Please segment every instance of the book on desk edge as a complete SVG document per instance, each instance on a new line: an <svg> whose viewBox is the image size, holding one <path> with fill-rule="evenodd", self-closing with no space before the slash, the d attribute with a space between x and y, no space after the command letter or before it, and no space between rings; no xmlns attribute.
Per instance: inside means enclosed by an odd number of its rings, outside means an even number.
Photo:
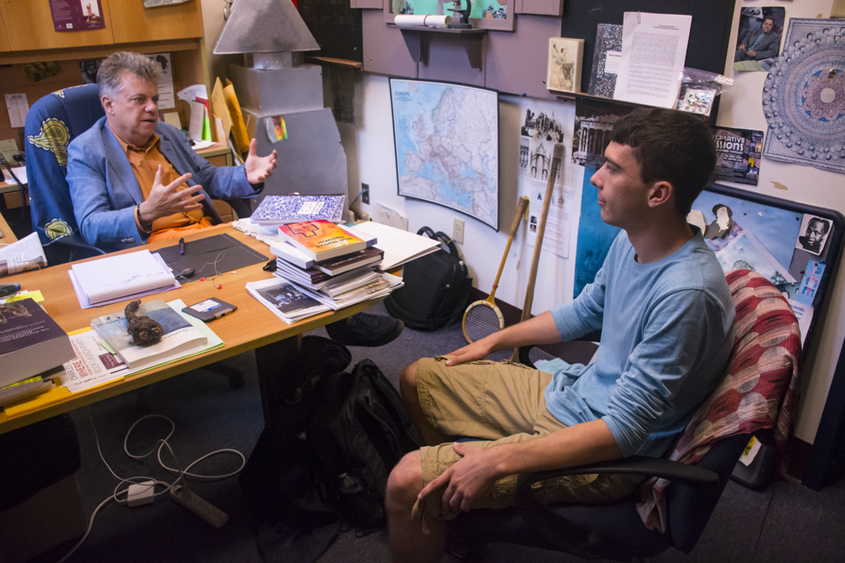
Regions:
<svg viewBox="0 0 845 563"><path fill-rule="evenodd" d="M38 303L29 298L0 305L0 373L0 386L6 386L40 374L61 365L74 357L74 352L67 334Z"/></svg>
<svg viewBox="0 0 845 563"><path fill-rule="evenodd" d="M366 241L347 231L341 227L329 221L317 220L283 225L279 227L279 236L288 241L305 255L319 263L332 258L349 254L367 248Z"/></svg>
<svg viewBox="0 0 845 563"><path fill-rule="evenodd" d="M137 346L127 331L128 323L123 310L91 320L91 325L100 337L120 358L131 370L157 363L163 358L197 346L206 344L208 339L181 315L162 300L154 300L142 304L137 311L137 315L146 315L160 324L164 330L161 342L148 346Z"/></svg>
<svg viewBox="0 0 845 563"><path fill-rule="evenodd" d="M276 226L285 224L316 220L325 220L336 223L341 222L345 197L341 195L267 195L261 202L250 217L253 223L264 226Z"/></svg>
<svg viewBox="0 0 845 563"><path fill-rule="evenodd" d="M278 277L247 283L246 285L248 292L277 316L285 322L289 324L310 316L329 311L330 308L302 290L299 286L284 279Z"/></svg>
<svg viewBox="0 0 845 563"><path fill-rule="evenodd" d="M319 267L320 265L327 264L329 268L336 260L340 260L347 255L342 255L334 259L324 260L319 263L312 257L301 251L290 242L269 243L272 254L284 260L301 268ZM371 248L378 243L378 238L374 235L363 235L355 233L357 236L365 241L367 248ZM353 251L350 255L355 253Z"/></svg>

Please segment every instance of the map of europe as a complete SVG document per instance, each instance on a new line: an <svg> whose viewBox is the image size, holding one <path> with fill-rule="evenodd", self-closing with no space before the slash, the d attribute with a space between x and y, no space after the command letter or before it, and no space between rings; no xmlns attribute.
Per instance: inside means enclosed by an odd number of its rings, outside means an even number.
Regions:
<svg viewBox="0 0 845 563"><path fill-rule="evenodd" d="M498 230L498 100L496 92L472 87L434 82L396 79L391 79L391 89L395 145L397 160L399 195L433 202L472 216Z"/></svg>

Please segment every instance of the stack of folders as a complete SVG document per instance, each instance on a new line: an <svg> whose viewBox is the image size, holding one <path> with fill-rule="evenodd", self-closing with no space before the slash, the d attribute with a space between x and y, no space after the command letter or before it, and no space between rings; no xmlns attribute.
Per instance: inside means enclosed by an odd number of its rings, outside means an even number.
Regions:
<svg viewBox="0 0 845 563"><path fill-rule="evenodd" d="M374 245L377 241L376 237L362 238L328 221L308 221L280 226L278 235L286 242L271 245L271 250L277 257L276 275L284 284L293 285L299 295L289 299L288 309L296 303L295 311L279 311L277 296L273 310L289 318L296 313L300 318L323 311L313 306L314 302L335 310L369 299L385 296L402 285L402 279L375 270L383 260L384 253ZM309 298L304 307L299 307L299 300ZM283 285L275 289L281 292Z"/></svg>

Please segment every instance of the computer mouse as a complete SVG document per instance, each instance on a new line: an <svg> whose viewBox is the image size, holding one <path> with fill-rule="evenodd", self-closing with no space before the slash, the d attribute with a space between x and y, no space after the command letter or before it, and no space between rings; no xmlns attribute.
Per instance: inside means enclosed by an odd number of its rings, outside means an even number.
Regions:
<svg viewBox="0 0 845 563"><path fill-rule="evenodd" d="M189 278L193 277L195 273L195 269L193 268L186 268L176 277Z"/></svg>

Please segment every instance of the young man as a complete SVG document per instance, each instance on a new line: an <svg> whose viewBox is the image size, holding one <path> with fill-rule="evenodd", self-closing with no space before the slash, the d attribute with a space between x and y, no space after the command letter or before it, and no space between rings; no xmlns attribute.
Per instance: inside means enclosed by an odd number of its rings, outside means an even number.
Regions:
<svg viewBox="0 0 845 563"><path fill-rule="evenodd" d="M637 454L660 457L718 382L733 345L734 307L722 270L700 234L685 221L692 204L708 180L715 164L715 150L709 128L691 114L667 109L638 109L615 123L604 166L592 178L604 222L622 228L595 280L573 301L441 357L423 359L404 369L400 380L402 397L428 446L405 456L389 478L386 504L393 561L438 561L445 546L446 520L473 508L497 508L513 505L516 474L619 458ZM483 361L491 352L522 345L550 343L577 337L602 328L602 338L596 362L588 366L575 365L551 375L515 364ZM635 485L623 475L567 477L547 486L547 500L607 503L631 493ZM449 443L458 435L480 439L469 443Z"/></svg>
<svg viewBox="0 0 845 563"><path fill-rule="evenodd" d="M255 152L256 142L252 143L244 166L217 168L195 153L181 131L159 120L157 80L162 70L159 63L142 54L117 51L103 61L97 75L98 92L106 115L69 144L67 179L78 225L85 241L106 251L112 251L163 238L178 238L186 232L220 223L220 218L211 203L211 196L222 199L250 197L260 193L264 181L276 166L276 151L265 157L258 157Z"/></svg>

